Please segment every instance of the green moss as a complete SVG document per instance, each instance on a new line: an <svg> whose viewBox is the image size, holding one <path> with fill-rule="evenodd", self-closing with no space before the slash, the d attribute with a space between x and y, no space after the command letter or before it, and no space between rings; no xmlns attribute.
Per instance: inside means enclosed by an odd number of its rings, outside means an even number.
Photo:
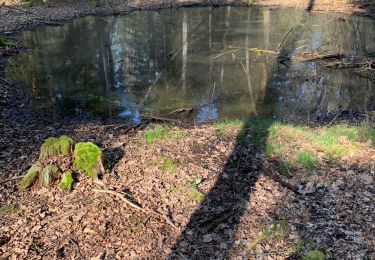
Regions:
<svg viewBox="0 0 375 260"><path fill-rule="evenodd" d="M83 142L75 144L74 155L74 163L73 167L77 170L84 171L86 175L95 179L96 179L98 175L101 171L102 155L100 148L91 142Z"/></svg>
<svg viewBox="0 0 375 260"><path fill-rule="evenodd" d="M63 174L60 184L60 187L65 190L69 192L72 190L72 186L74 181L72 175L73 174L69 171Z"/></svg>
<svg viewBox="0 0 375 260"><path fill-rule="evenodd" d="M52 157L60 155L67 156L71 155L74 142L73 141L70 137L63 135L58 138L54 137L47 138L42 145L40 153L39 159L44 160L48 159Z"/></svg>
<svg viewBox="0 0 375 260"><path fill-rule="evenodd" d="M47 165L43 170L41 176L41 184L46 187L50 186L54 181L60 177L62 173L59 167L55 165Z"/></svg>
<svg viewBox="0 0 375 260"><path fill-rule="evenodd" d="M305 168L309 170L314 170L316 167L316 162L315 155L310 151L303 151L299 153L298 153L296 157L296 162L298 163Z"/></svg>
<svg viewBox="0 0 375 260"><path fill-rule="evenodd" d="M172 158L166 157L161 157L160 159L162 162L161 169L166 172L174 174L177 170L177 165L176 161Z"/></svg>
<svg viewBox="0 0 375 260"><path fill-rule="evenodd" d="M203 201L204 197L205 197L204 194L200 193L200 192L195 190L191 190L188 194L188 199L189 197L190 201L195 202L199 202Z"/></svg>
<svg viewBox="0 0 375 260"><path fill-rule="evenodd" d="M5 205L0 207L0 217L2 217L6 215L17 213L18 209L19 208L15 205Z"/></svg>
<svg viewBox="0 0 375 260"><path fill-rule="evenodd" d="M16 45L15 43L10 40L0 36L0 46L3 47L15 47Z"/></svg>
<svg viewBox="0 0 375 260"><path fill-rule="evenodd" d="M309 252L301 259L306 260L325 260L325 255L322 251L316 250L314 250Z"/></svg>
<svg viewBox="0 0 375 260"><path fill-rule="evenodd" d="M40 162L38 160L37 162L33 164L21 181L19 185L19 190L23 191L24 190L30 187L34 184L37 179L39 174L42 170L42 166Z"/></svg>

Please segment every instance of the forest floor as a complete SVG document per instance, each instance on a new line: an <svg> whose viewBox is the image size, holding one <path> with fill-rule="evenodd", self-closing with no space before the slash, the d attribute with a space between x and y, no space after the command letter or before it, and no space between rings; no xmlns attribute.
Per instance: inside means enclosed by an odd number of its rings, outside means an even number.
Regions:
<svg viewBox="0 0 375 260"><path fill-rule="evenodd" d="M370 112L366 126L338 118L332 128L302 128L272 123L262 128L260 138L266 145L246 141L259 136L259 129L237 122L186 128L152 125L138 131L125 134L120 124L89 121L55 120L36 116L29 110L27 97L22 86L7 80L0 74L0 258L20 259L59 258L107 259L156 258L168 257L174 259L196 258L271 259L299 258L312 250L321 250L329 257L337 259L375 259L375 191L374 186L375 164L375 152L373 135L374 111ZM101 147L114 168L99 183L82 176L71 193L65 193L57 187L18 192L19 179L38 157L40 144L48 137L68 134L78 141L93 141ZM39 7L15 9L17 2L5 0L6 6L0 8L0 34L11 37L15 32L46 24L59 24L72 18L92 14L126 13L136 10L199 4L243 4L239 1L169 1L154 0L150 1L119 1L120 5L104 5L91 9L89 1L56 1ZM306 1L288 0L280 1L264 0L255 4L277 7L295 7L303 10L352 13L373 16L375 4L371 1L327 0ZM13 48L0 48L0 69L7 56L18 52ZM144 209L151 209L152 214L130 207L120 199L120 194ZM95 191L95 189L113 190L119 192L116 196ZM311 136L321 136L321 143L312 141ZM278 175L283 181L275 181L269 173ZM284 181L297 189L297 193L286 187ZM335 148L330 149L323 145L326 141Z"/></svg>
<svg viewBox="0 0 375 260"><path fill-rule="evenodd" d="M246 123L234 121L205 126L182 128L176 126L152 125L135 132L124 134L117 124L107 127L94 124L78 127L70 132L75 140L95 141L102 147L113 168L98 183L80 174L72 192L68 193L60 189L58 183L49 188L37 188L19 193L16 181L3 182L1 188L0 231L0 255L5 258L20 259L48 258L121 259L145 258L158 259L168 258L173 259L284 259L288 257L295 260L313 250L318 250L335 259L373 259L375 255L374 225L375 215L375 195L374 184L375 162L375 129L363 125L353 126L342 123L329 127L318 128L283 124L268 120L253 120ZM125 198L139 206L142 210L130 206L119 197ZM102 193L98 190L114 190L117 194ZM35 159L39 152L35 150L35 155L23 160ZM278 176L282 181L273 179L274 175Z"/></svg>

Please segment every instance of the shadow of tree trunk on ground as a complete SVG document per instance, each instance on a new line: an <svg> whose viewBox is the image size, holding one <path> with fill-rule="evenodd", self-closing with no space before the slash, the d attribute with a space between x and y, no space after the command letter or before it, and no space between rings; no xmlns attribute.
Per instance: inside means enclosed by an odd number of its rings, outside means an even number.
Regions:
<svg viewBox="0 0 375 260"><path fill-rule="evenodd" d="M252 190L258 178L259 172L263 160L262 143L260 140L264 140L268 134L268 129L272 123L272 120L248 120L239 135L237 143L232 153L220 174L215 185L210 192L206 195L199 208L192 216L183 233L174 246L170 258L182 258L187 257L197 259L207 259L212 257L225 258L230 250L233 243L239 221L247 207L248 202L251 196ZM215 241L225 241L225 243L218 243Z"/></svg>

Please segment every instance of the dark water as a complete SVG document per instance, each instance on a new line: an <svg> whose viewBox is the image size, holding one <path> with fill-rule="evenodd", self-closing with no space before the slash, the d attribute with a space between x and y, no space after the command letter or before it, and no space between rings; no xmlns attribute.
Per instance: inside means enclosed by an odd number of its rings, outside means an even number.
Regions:
<svg viewBox="0 0 375 260"><path fill-rule="evenodd" d="M358 60L362 61L375 54L375 24L373 20L359 17L333 14L315 14L287 9L278 10L224 7L169 10L158 12L140 12L127 17L88 17L79 19L60 27L44 27L32 32L23 32L18 36L31 50L8 61L7 74L9 79L27 82L33 110L43 115L82 117L89 116L105 118L123 117L138 122L142 113L147 113L163 115L176 109L197 107L192 116L196 122L232 118L241 118L253 115L268 116L284 119L304 118L315 119L330 113L336 113L344 109L363 110L375 103L374 72L362 69L327 69L319 62L285 61L284 57L312 51L344 54L347 61ZM250 51L245 48L276 50L280 42L291 28L295 28L282 45L279 54Z"/></svg>

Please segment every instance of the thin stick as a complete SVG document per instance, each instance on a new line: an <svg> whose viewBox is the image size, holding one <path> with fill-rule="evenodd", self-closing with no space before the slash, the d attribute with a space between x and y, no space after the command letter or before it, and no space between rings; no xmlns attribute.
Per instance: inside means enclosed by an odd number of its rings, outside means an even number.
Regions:
<svg viewBox="0 0 375 260"><path fill-rule="evenodd" d="M328 123L326 127L329 127L338 117L348 106L348 103L340 112L336 114L334 118Z"/></svg>
<svg viewBox="0 0 375 260"><path fill-rule="evenodd" d="M278 51L279 51L283 44L286 39L289 35L294 29L294 27L292 27L284 37L282 40L278 45L276 49Z"/></svg>
<svg viewBox="0 0 375 260"><path fill-rule="evenodd" d="M263 174L269 177L276 182L277 182L282 185L282 186L287 188L292 191L298 195L301 195L298 188L294 186L289 183L285 182L281 177L275 174L269 170L267 169L263 169Z"/></svg>
<svg viewBox="0 0 375 260"><path fill-rule="evenodd" d="M163 121L176 123L180 123L180 121L175 119L173 119L162 117L155 115L149 115L143 114L142 113L141 118L146 119L159 121Z"/></svg>
<svg viewBox="0 0 375 260"><path fill-rule="evenodd" d="M78 244L75 240L70 237L68 237L68 240L73 243L76 247L78 252L82 259L86 259L85 258L81 252Z"/></svg>

